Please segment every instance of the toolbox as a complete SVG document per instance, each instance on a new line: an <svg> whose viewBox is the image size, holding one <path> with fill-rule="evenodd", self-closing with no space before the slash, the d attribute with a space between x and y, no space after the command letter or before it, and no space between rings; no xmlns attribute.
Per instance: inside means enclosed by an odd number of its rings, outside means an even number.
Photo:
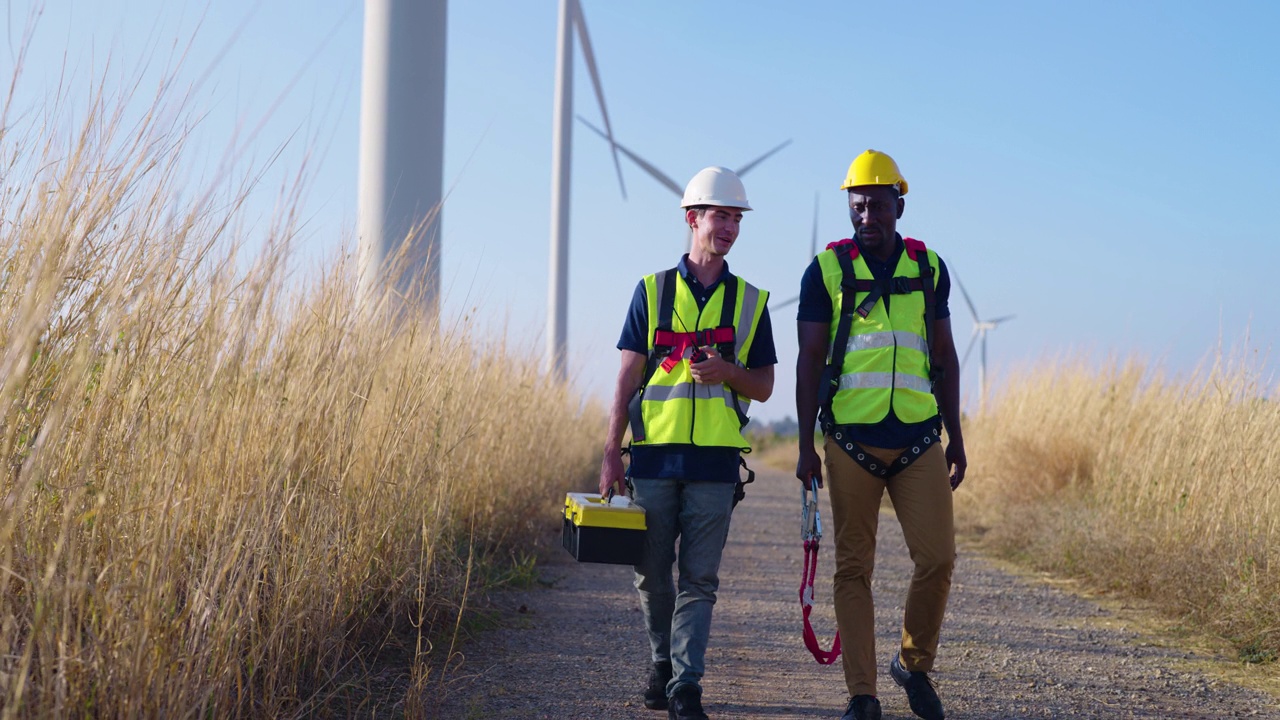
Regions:
<svg viewBox="0 0 1280 720"><path fill-rule="evenodd" d="M584 562L635 565L640 564L646 527L644 510L621 495L606 499L595 493L568 493L565 500L562 537L562 545L577 561Z"/></svg>

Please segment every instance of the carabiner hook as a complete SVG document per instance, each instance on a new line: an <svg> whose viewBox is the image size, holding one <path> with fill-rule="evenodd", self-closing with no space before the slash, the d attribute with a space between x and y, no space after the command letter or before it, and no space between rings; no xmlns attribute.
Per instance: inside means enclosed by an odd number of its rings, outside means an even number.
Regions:
<svg viewBox="0 0 1280 720"><path fill-rule="evenodd" d="M804 541L820 540L822 536L822 526L819 511L819 503L817 482L811 477L808 485L802 487L802 537Z"/></svg>

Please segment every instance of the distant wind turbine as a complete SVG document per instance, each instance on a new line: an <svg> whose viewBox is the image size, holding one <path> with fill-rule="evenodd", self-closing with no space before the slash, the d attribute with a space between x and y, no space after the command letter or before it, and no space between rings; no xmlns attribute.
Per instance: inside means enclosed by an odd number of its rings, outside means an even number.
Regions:
<svg viewBox="0 0 1280 720"><path fill-rule="evenodd" d="M817 255L818 237L819 199L820 193L815 192L814 210L811 241L811 245L809 257L810 261ZM798 302L799 294L774 306L775 310L783 308Z"/></svg>
<svg viewBox="0 0 1280 720"><path fill-rule="evenodd" d="M613 144L613 136L596 62L579 0L560 0L554 96L551 187L550 253L548 287L548 319L546 361L547 371L562 381L566 374L567 332L568 233L569 229L573 102L573 32L576 31L583 56L601 112L605 129L602 134ZM617 147L614 143L613 158L624 199L626 194Z"/></svg>
<svg viewBox="0 0 1280 720"><path fill-rule="evenodd" d="M970 342L961 362L961 371L965 365L975 344L980 341L980 363L978 371L979 399L979 413L983 413L987 391L987 335L1001 323L1014 319L1015 315L1008 315L986 320L981 320L974 304L952 268L949 275L960 290L973 318L974 324Z"/></svg>
<svg viewBox="0 0 1280 720"><path fill-rule="evenodd" d="M601 130L581 116L577 119L598 135L608 141L616 154L620 152L662 185L679 197L683 197L684 187L637 154L616 141L606 125L606 130ZM740 177L747 173L767 159L790 144L792 140L788 139L759 157L733 171Z"/></svg>

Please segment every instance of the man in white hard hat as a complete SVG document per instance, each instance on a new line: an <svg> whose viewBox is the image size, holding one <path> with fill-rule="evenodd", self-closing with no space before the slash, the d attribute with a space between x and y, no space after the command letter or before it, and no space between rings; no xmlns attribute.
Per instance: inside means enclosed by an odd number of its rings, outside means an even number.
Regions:
<svg viewBox="0 0 1280 720"><path fill-rule="evenodd" d="M636 568L635 586L639 592L653 663L643 701L649 709L667 709L671 720L707 719L701 704L701 681L722 552L727 536L732 507L741 496L740 457L749 446L741 432L751 400L764 401L772 394L776 358L767 306L768 294L730 273L725 258L737 241L744 212L751 210L741 180L727 168L709 166L695 175L686 188L681 206L692 237L691 249L674 268L646 276L637 286L618 346L622 356L606 439L599 486L602 496L630 487L632 499L646 511L645 559ZM625 473L620 452L626 426L631 428L630 468ZM678 584L672 578L677 537L680 543Z"/></svg>
<svg viewBox="0 0 1280 720"><path fill-rule="evenodd" d="M870 149L853 160L841 189L847 190L854 238L831 244L815 258L803 277L798 314L797 411L800 428L811 428L819 416L825 436L824 459L819 459L812 433L800 433L796 476L805 484L822 484L824 460L836 541L835 610L843 647L843 668L850 701L842 720L881 720L881 707L877 697L874 614L871 587L881 497L888 491L915 567L905 602L901 645L888 665L891 678L905 690L912 712L928 720L944 720L944 711L928 673L934 665L955 557L952 493L964 478L967 463L960 424L958 363L947 306L950 285L945 263L921 242L896 233L908 186L893 158ZM949 440L944 454L939 437L943 426Z"/></svg>

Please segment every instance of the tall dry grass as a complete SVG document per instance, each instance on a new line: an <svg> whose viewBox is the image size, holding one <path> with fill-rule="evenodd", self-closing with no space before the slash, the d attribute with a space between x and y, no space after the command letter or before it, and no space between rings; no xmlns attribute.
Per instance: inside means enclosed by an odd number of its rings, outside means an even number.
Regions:
<svg viewBox="0 0 1280 720"><path fill-rule="evenodd" d="M1083 361L1055 363L1011 379L985 416L972 419L965 428L971 475L956 501L962 528L985 536L994 548L1043 568L1084 578L1098 586L1153 601L1189 628L1206 629L1235 642L1243 661L1268 661L1280 652L1280 482L1280 403L1242 358L1219 351L1195 377L1174 382L1134 361L1095 369Z"/></svg>
<svg viewBox="0 0 1280 720"><path fill-rule="evenodd" d="M183 131L165 111L125 123L124 106L97 96L70 136L37 114L5 119L0 134L0 458L0 717L282 717L348 713L429 715L440 669L448 665L454 631L483 561L531 544L545 528L565 487L597 467L602 416L538 372L530 354L477 343L462 324L382 323L354 311L354 272L340 263L314 284L298 288L285 277L289 242L297 234L297 191L285 191L263 250L249 263L239 256L241 209L255 178L224 193L182 194Z"/></svg>

